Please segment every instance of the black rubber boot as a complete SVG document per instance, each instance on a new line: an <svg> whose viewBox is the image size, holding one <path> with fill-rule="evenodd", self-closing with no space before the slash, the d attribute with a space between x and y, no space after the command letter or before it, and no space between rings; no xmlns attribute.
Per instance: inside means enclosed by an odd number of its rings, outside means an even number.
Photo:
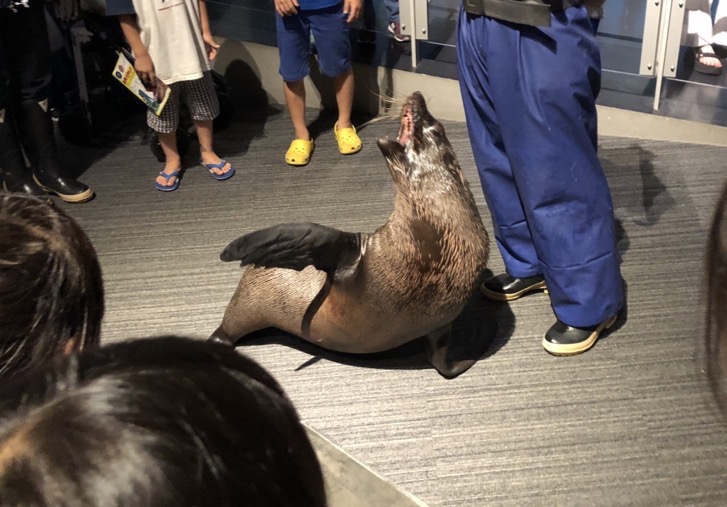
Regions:
<svg viewBox="0 0 727 507"><path fill-rule="evenodd" d="M2 174L3 186L6 192L21 192L40 197L48 198L46 192L37 185L32 176L31 171L27 168L17 135L10 110L6 110L4 115L1 111L2 121L0 121L0 173Z"/></svg>
<svg viewBox="0 0 727 507"><path fill-rule="evenodd" d="M78 203L90 200L94 195L93 191L85 184L73 178L62 176L57 161L57 154L52 122L46 111L35 100L26 100L21 103L22 117L18 123L23 147L31 163L35 180L45 191L56 195L63 200L70 203Z"/></svg>

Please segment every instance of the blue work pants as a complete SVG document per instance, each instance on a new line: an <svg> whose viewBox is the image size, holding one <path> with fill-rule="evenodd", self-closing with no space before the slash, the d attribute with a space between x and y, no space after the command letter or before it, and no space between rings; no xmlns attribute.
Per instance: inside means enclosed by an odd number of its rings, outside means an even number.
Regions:
<svg viewBox="0 0 727 507"><path fill-rule="evenodd" d="M460 12L457 49L461 89L471 143L483 190L493 221L495 237L508 273L516 278L544 274L554 311L558 319L571 326L584 327L598 324L619 311L623 305L623 289L616 243L612 201L607 181L597 156L597 120L595 100L600 88L600 54L585 7L571 7L551 14L552 27L533 27Z"/></svg>

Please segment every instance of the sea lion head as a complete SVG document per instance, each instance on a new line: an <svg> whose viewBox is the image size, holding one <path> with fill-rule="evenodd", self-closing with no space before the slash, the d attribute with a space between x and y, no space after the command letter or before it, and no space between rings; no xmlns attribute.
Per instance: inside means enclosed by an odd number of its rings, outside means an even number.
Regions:
<svg viewBox="0 0 727 507"><path fill-rule="evenodd" d="M400 186L409 182L434 178L438 180L449 179L461 183L464 178L442 124L428 112L425 99L420 92L415 92L405 100L402 108L400 128L395 141L385 137L378 139L378 145L386 160L393 179Z"/></svg>
<svg viewBox="0 0 727 507"><path fill-rule="evenodd" d="M400 126L396 139L382 138L378 140L378 145L386 160L396 191L393 213L377 237L381 241L390 241L386 244L397 255L397 262L405 267L400 271L408 278L400 284L410 290L404 299L410 300L431 301L427 291L438 294L438 301L449 301L450 296L460 302L464 296L469 297L486 265L488 250L487 234L482 223L474 198L442 125L429 111L421 93L415 91L404 103L400 117Z"/></svg>

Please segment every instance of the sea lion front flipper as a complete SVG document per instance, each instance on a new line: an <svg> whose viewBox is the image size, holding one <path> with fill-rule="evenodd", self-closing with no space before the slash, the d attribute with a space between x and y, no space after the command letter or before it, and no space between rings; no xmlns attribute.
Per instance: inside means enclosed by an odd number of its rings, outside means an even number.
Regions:
<svg viewBox="0 0 727 507"><path fill-rule="evenodd" d="M254 265L259 267L295 269L299 271L310 265L333 276L347 272L356 264L361 254L361 234L344 232L337 229L313 223L291 223L278 225L258 230L240 237L227 245L220 255L222 261L240 260L242 265Z"/></svg>
<svg viewBox="0 0 727 507"><path fill-rule="evenodd" d="M227 345L234 345L236 340L232 337L226 332L224 330L222 326L219 326L208 338L209 341L220 343Z"/></svg>
<svg viewBox="0 0 727 507"><path fill-rule="evenodd" d="M444 377L448 379L454 378L465 372L476 363L477 358L455 358L447 357L450 352L450 344L453 332L452 333L453 324L450 323L429 333L423 337L426 357L432 366Z"/></svg>

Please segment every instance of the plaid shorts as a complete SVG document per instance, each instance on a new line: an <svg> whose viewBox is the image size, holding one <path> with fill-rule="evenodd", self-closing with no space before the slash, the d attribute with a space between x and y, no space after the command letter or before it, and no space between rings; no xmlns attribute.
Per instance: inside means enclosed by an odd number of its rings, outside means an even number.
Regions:
<svg viewBox="0 0 727 507"><path fill-rule="evenodd" d="M171 133L176 131L179 123L179 115L180 107L182 100L187 107L193 120L213 120L218 116L220 109L219 103L212 78L211 72L205 72L202 78L189 81L181 81L170 85L172 91L167 103L159 116L155 115L150 109L147 113L147 123L150 128L159 133Z"/></svg>

